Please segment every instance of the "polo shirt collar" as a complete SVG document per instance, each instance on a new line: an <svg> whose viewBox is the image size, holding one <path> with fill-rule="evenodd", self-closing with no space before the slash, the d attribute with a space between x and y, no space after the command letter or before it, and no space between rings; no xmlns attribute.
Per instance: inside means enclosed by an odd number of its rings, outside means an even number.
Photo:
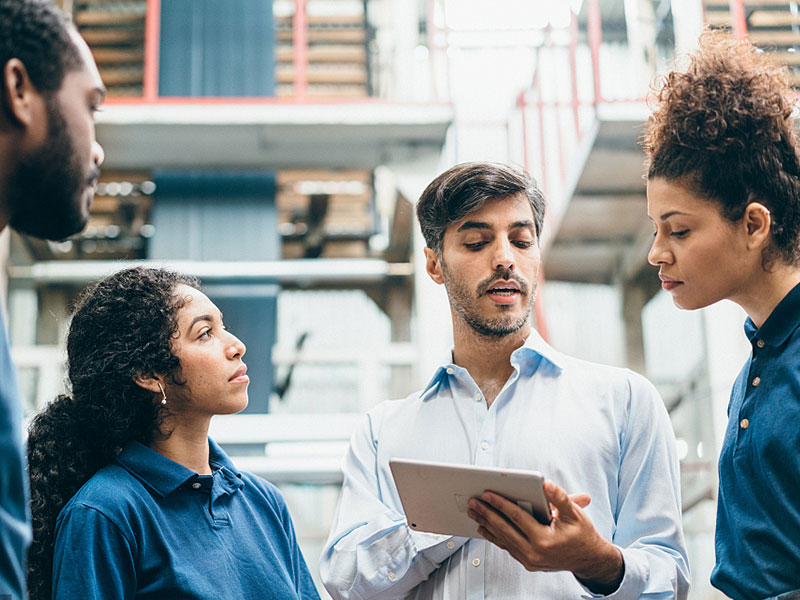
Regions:
<svg viewBox="0 0 800 600"><path fill-rule="evenodd" d="M144 484L163 497L168 496L189 480L196 478L199 474L171 460L137 441L130 441L116 458L116 462ZM214 441L209 438L209 462L214 470L218 469L233 490L242 486L241 475L235 467L230 459Z"/></svg>
<svg viewBox="0 0 800 600"><path fill-rule="evenodd" d="M521 369L530 366L532 372L536 370L544 359L551 367L558 371L563 371L565 363L564 356L549 345L533 327L531 332L521 347L516 349L511 356L511 363L519 365ZM455 373L466 371L453 363L453 352L452 348L447 354L441 357L440 363L429 382L423 389L420 395L420 399L425 400L432 396L436 391L450 368Z"/></svg>
<svg viewBox="0 0 800 600"><path fill-rule="evenodd" d="M746 335L751 342L757 337L772 346L781 346L800 325L800 284L798 284L781 300L760 328L757 328L751 319L747 317L744 327Z"/></svg>

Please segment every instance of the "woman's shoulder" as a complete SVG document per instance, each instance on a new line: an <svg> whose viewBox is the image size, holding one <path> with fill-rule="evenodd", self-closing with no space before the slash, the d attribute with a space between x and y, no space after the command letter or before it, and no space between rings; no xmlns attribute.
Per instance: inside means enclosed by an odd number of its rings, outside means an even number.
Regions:
<svg viewBox="0 0 800 600"><path fill-rule="evenodd" d="M142 486L128 471L116 464L112 463L102 468L87 481L66 504L61 512L62 516L79 507L93 509L109 518L120 515L136 502L141 494Z"/></svg>

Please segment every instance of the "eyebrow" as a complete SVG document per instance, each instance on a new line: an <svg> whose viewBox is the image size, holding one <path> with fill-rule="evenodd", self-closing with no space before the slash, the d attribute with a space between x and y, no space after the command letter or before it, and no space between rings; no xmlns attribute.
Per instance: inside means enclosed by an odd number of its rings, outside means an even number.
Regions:
<svg viewBox="0 0 800 600"><path fill-rule="evenodd" d="M206 315L201 315L194 318L187 328L187 332L191 332L191 331L195 324L201 321L213 322L213 318L212 315L204 314Z"/></svg>
<svg viewBox="0 0 800 600"><path fill-rule="evenodd" d="M492 230L493 228L491 225L485 222L467 221L460 226L457 231L459 232L463 231L476 229L481 230ZM532 228L534 227L533 221L528 220L515 221L510 225L509 229Z"/></svg>
<svg viewBox="0 0 800 600"><path fill-rule="evenodd" d="M660 221L663 222L673 216L678 215L688 216L688 213L677 210L675 210L662 214L659 218Z"/></svg>

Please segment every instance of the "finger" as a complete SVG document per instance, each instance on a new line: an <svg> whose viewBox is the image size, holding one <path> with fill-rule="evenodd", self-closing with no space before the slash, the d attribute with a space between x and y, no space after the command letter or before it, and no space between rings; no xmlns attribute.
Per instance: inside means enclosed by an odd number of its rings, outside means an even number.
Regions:
<svg viewBox="0 0 800 600"><path fill-rule="evenodd" d="M469 501L470 510L467 514L487 531L506 548L513 546L524 546L528 544L528 539L526 535L505 515L497 511L496 509L480 499L474 498ZM470 512L475 513L470 516Z"/></svg>
<svg viewBox="0 0 800 600"><path fill-rule="evenodd" d="M582 509L587 507L591 502L591 497L585 493L575 494L569 496L570 500L576 504Z"/></svg>
<svg viewBox="0 0 800 600"><path fill-rule="evenodd" d="M545 494L549 502L554 506L558 513L559 519L563 521L568 521L576 519L578 515L577 511L581 509L571 500L564 489L550 481L545 481L544 486Z"/></svg>
<svg viewBox="0 0 800 600"><path fill-rule="evenodd" d="M503 550L508 550L507 546L504 544L503 540L499 539L494 535L489 530L482 526L477 529L478 535L480 535L488 541Z"/></svg>
<svg viewBox="0 0 800 600"><path fill-rule="evenodd" d="M535 538L538 534L538 528L545 528L532 515L520 507L514 502L509 501L504 497L491 491L487 491L483 493L482 499L498 512L504 516L510 523L517 530L525 537L529 539Z"/></svg>

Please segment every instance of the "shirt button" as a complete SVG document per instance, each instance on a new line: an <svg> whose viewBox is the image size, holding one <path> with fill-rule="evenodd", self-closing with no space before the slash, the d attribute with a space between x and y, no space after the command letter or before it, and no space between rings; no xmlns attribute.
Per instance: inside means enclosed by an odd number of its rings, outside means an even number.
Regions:
<svg viewBox="0 0 800 600"><path fill-rule="evenodd" d="M473 558L472 565L475 567L479 567L481 563L480 559L479 558L475 558L474 560Z"/></svg>
<svg viewBox="0 0 800 600"><path fill-rule="evenodd" d="M448 367L446 370L446 373L449 375L453 375L454 371L452 368Z"/></svg>
<svg viewBox="0 0 800 600"><path fill-rule="evenodd" d="M396 578L396 576L394 572L390 572L387 574L387 578L391 581L394 581Z"/></svg>
<svg viewBox="0 0 800 600"><path fill-rule="evenodd" d="M765 343L763 340L759 339L758 339L756 343L759 348L763 348L765 347Z"/></svg>
<svg viewBox="0 0 800 600"><path fill-rule="evenodd" d="M455 544L454 543L453 541L448 541L446 545L448 549L453 549Z"/></svg>
<svg viewBox="0 0 800 600"><path fill-rule="evenodd" d="M759 386L761 380L760 377L757 376L753 379L752 384L755 387Z"/></svg>
<svg viewBox="0 0 800 600"><path fill-rule="evenodd" d="M490 447L489 446L488 442L484 441L482 442L481 442L480 446L482 450L486 450Z"/></svg>
<svg viewBox="0 0 800 600"><path fill-rule="evenodd" d="M747 429L749 426L749 420L746 418L745 418L740 421L740 427L743 429Z"/></svg>
<svg viewBox="0 0 800 600"><path fill-rule="evenodd" d="M201 488L201 483L197 482L196 482L192 484L192 488L196 490Z"/></svg>
<svg viewBox="0 0 800 600"><path fill-rule="evenodd" d="M481 401L482 399L482 395L480 392L476 392L474 396L475 400L477 401Z"/></svg>

